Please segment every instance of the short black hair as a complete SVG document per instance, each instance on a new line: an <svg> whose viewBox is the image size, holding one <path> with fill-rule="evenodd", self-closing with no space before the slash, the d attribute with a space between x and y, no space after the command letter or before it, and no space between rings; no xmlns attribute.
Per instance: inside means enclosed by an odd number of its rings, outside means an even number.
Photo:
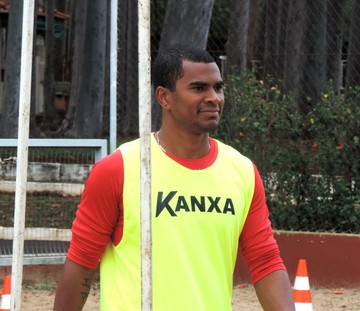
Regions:
<svg viewBox="0 0 360 311"><path fill-rule="evenodd" d="M167 88L171 91L175 91L176 81L184 75L182 63L185 60L197 63L210 63L215 62L214 58L205 50L191 45L181 44L176 44L162 50L160 50L155 60L153 68L153 79L154 91L159 86Z"/></svg>

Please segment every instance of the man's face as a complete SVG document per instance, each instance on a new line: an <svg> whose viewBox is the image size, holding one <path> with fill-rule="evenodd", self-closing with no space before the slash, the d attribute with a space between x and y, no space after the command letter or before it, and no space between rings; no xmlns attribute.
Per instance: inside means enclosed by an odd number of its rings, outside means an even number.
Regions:
<svg viewBox="0 0 360 311"><path fill-rule="evenodd" d="M197 134L208 132L216 128L219 123L224 104L223 81L218 67L215 62L211 63L196 63L188 61L183 61L183 65L184 75L176 81L176 86L175 91L171 92L169 96L170 100L170 104L173 119L179 127Z"/></svg>

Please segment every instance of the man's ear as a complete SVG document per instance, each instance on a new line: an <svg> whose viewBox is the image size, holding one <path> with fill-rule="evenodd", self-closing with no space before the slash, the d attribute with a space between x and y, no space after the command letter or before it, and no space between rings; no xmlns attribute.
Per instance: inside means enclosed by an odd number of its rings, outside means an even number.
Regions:
<svg viewBox="0 0 360 311"><path fill-rule="evenodd" d="M157 101L163 109L168 110L170 106L169 107L169 102L170 90L164 87L160 86L155 90L155 94Z"/></svg>

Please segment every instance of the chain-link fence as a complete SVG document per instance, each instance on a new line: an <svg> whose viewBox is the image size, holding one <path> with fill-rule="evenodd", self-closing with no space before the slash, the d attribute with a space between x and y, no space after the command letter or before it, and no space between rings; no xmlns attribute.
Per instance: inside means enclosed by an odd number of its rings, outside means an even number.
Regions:
<svg viewBox="0 0 360 311"><path fill-rule="evenodd" d="M216 57L225 74L237 74L251 70L255 71L257 79L279 83L284 94L292 94L297 97L297 108L305 114L330 84L336 93L344 93L350 88L357 87L360 70L360 39L359 2L350 0L293 1L283 0L274 1L258 0L254 1L208 0L203 2L154 0L151 2L152 26L152 54L154 58L159 48L175 42L193 43L201 46L204 38L208 50ZM120 23L119 32L122 36L119 40L120 51L119 62L119 131L122 136L137 133L137 94L136 11L136 5L132 8L122 9L120 3L119 18ZM156 105L154 105L154 128L159 126L159 119ZM206 10L211 10L211 14L205 15ZM129 21L121 26L122 21Z"/></svg>
<svg viewBox="0 0 360 311"><path fill-rule="evenodd" d="M29 147L26 205L25 226L24 264L58 264L63 262L68 246L71 235L70 230L75 214L77 206L80 201L83 186L95 161L99 160L100 152L99 147L63 147ZM16 178L17 154L16 147L6 145L7 139L1 142L0 153L0 266L7 266L12 264L12 245L14 221ZM101 150L101 156L106 155L106 150ZM51 146L51 139L47 143Z"/></svg>
<svg viewBox="0 0 360 311"><path fill-rule="evenodd" d="M74 218L77 205L79 202L84 183L94 162L94 150L81 148L38 148L34 147L29 149L28 178L26 208L26 220L25 225L29 228L48 228L69 229ZM14 195L16 186L16 168L17 160L16 148L4 147L0 147L0 193L1 197L0 204L0 227L14 227L14 215L15 199Z"/></svg>
<svg viewBox="0 0 360 311"><path fill-rule="evenodd" d="M359 188L360 180L359 141L360 131L359 91L360 57L360 2L328 0L314 1L236 1L217 0L201 2L204 10L212 3L212 12L208 29L203 30L203 36L207 37L206 48L216 57L226 82L226 106L221 127L215 134L254 160L264 179L272 221L275 227L280 229L345 232L359 232L360 206ZM186 18L194 11L199 15L203 12L198 3L169 1L152 1L153 26L153 56L164 46L177 41L200 44L199 33L201 26ZM175 4L180 19L173 14ZM167 26L172 30L173 40L168 34ZM203 17L199 18L199 23L206 23Z"/></svg>
<svg viewBox="0 0 360 311"><path fill-rule="evenodd" d="M271 194L269 204L272 211L281 210L274 217L275 224L280 228L285 221L287 229L331 230L339 214L344 214L343 225L334 230L355 232L360 229L354 225L360 215L356 193L359 189L359 113L358 109L360 62L360 1L348 0L292 1L287 0L267 1L207 0L198 1L151 0L151 36L152 58L156 56L158 50L172 42L186 42L203 45L215 56L225 77L227 104L222 127L216 134L252 158L258 166L264 178L266 188ZM118 130L120 138L127 138L138 133L137 14L137 1L119 1L118 32ZM41 190L28 195L26 227L41 227L70 228L80 196L66 196ZM14 192L0 190L0 226L13 226ZM74 158L73 154L51 155L42 153L40 161L62 163ZM15 169L15 164L11 162L15 156L14 149L1 151L0 157L8 168ZM348 213L342 210L313 208L317 204L346 206ZM153 128L158 128L160 121L157 106L154 102ZM305 212L311 215L302 226L294 225ZM279 176L275 188L273 174L275 169L285 174ZM39 155L30 155L29 162L38 162ZM81 159L76 161L87 164L95 159ZM323 176L324 190L320 189L319 176ZM311 185L304 183L315 174L318 178L311 181ZM337 184L339 175L346 179L345 183ZM327 216L325 226L316 220L323 219ZM350 199L345 204L341 203L345 195ZM291 209L301 206L297 211L296 217ZM283 205L279 206L277 198L283 199ZM282 163L282 167L274 166L274 162ZM76 157L84 157L83 150ZM285 170L286 166L292 168L291 172ZM334 202L334 192L338 197ZM294 181L294 176L301 177ZM274 192L281 187L281 192Z"/></svg>

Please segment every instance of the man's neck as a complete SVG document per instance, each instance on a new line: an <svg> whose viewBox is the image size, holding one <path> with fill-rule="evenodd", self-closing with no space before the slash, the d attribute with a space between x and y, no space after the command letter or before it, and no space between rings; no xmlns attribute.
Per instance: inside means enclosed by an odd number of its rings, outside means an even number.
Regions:
<svg viewBox="0 0 360 311"><path fill-rule="evenodd" d="M157 132L155 133L155 137L160 148L165 152L173 155L180 158L184 158L193 159L200 158L204 156L209 152L210 148L209 137L208 133L197 135L187 135L179 133L171 133L162 128Z"/></svg>

